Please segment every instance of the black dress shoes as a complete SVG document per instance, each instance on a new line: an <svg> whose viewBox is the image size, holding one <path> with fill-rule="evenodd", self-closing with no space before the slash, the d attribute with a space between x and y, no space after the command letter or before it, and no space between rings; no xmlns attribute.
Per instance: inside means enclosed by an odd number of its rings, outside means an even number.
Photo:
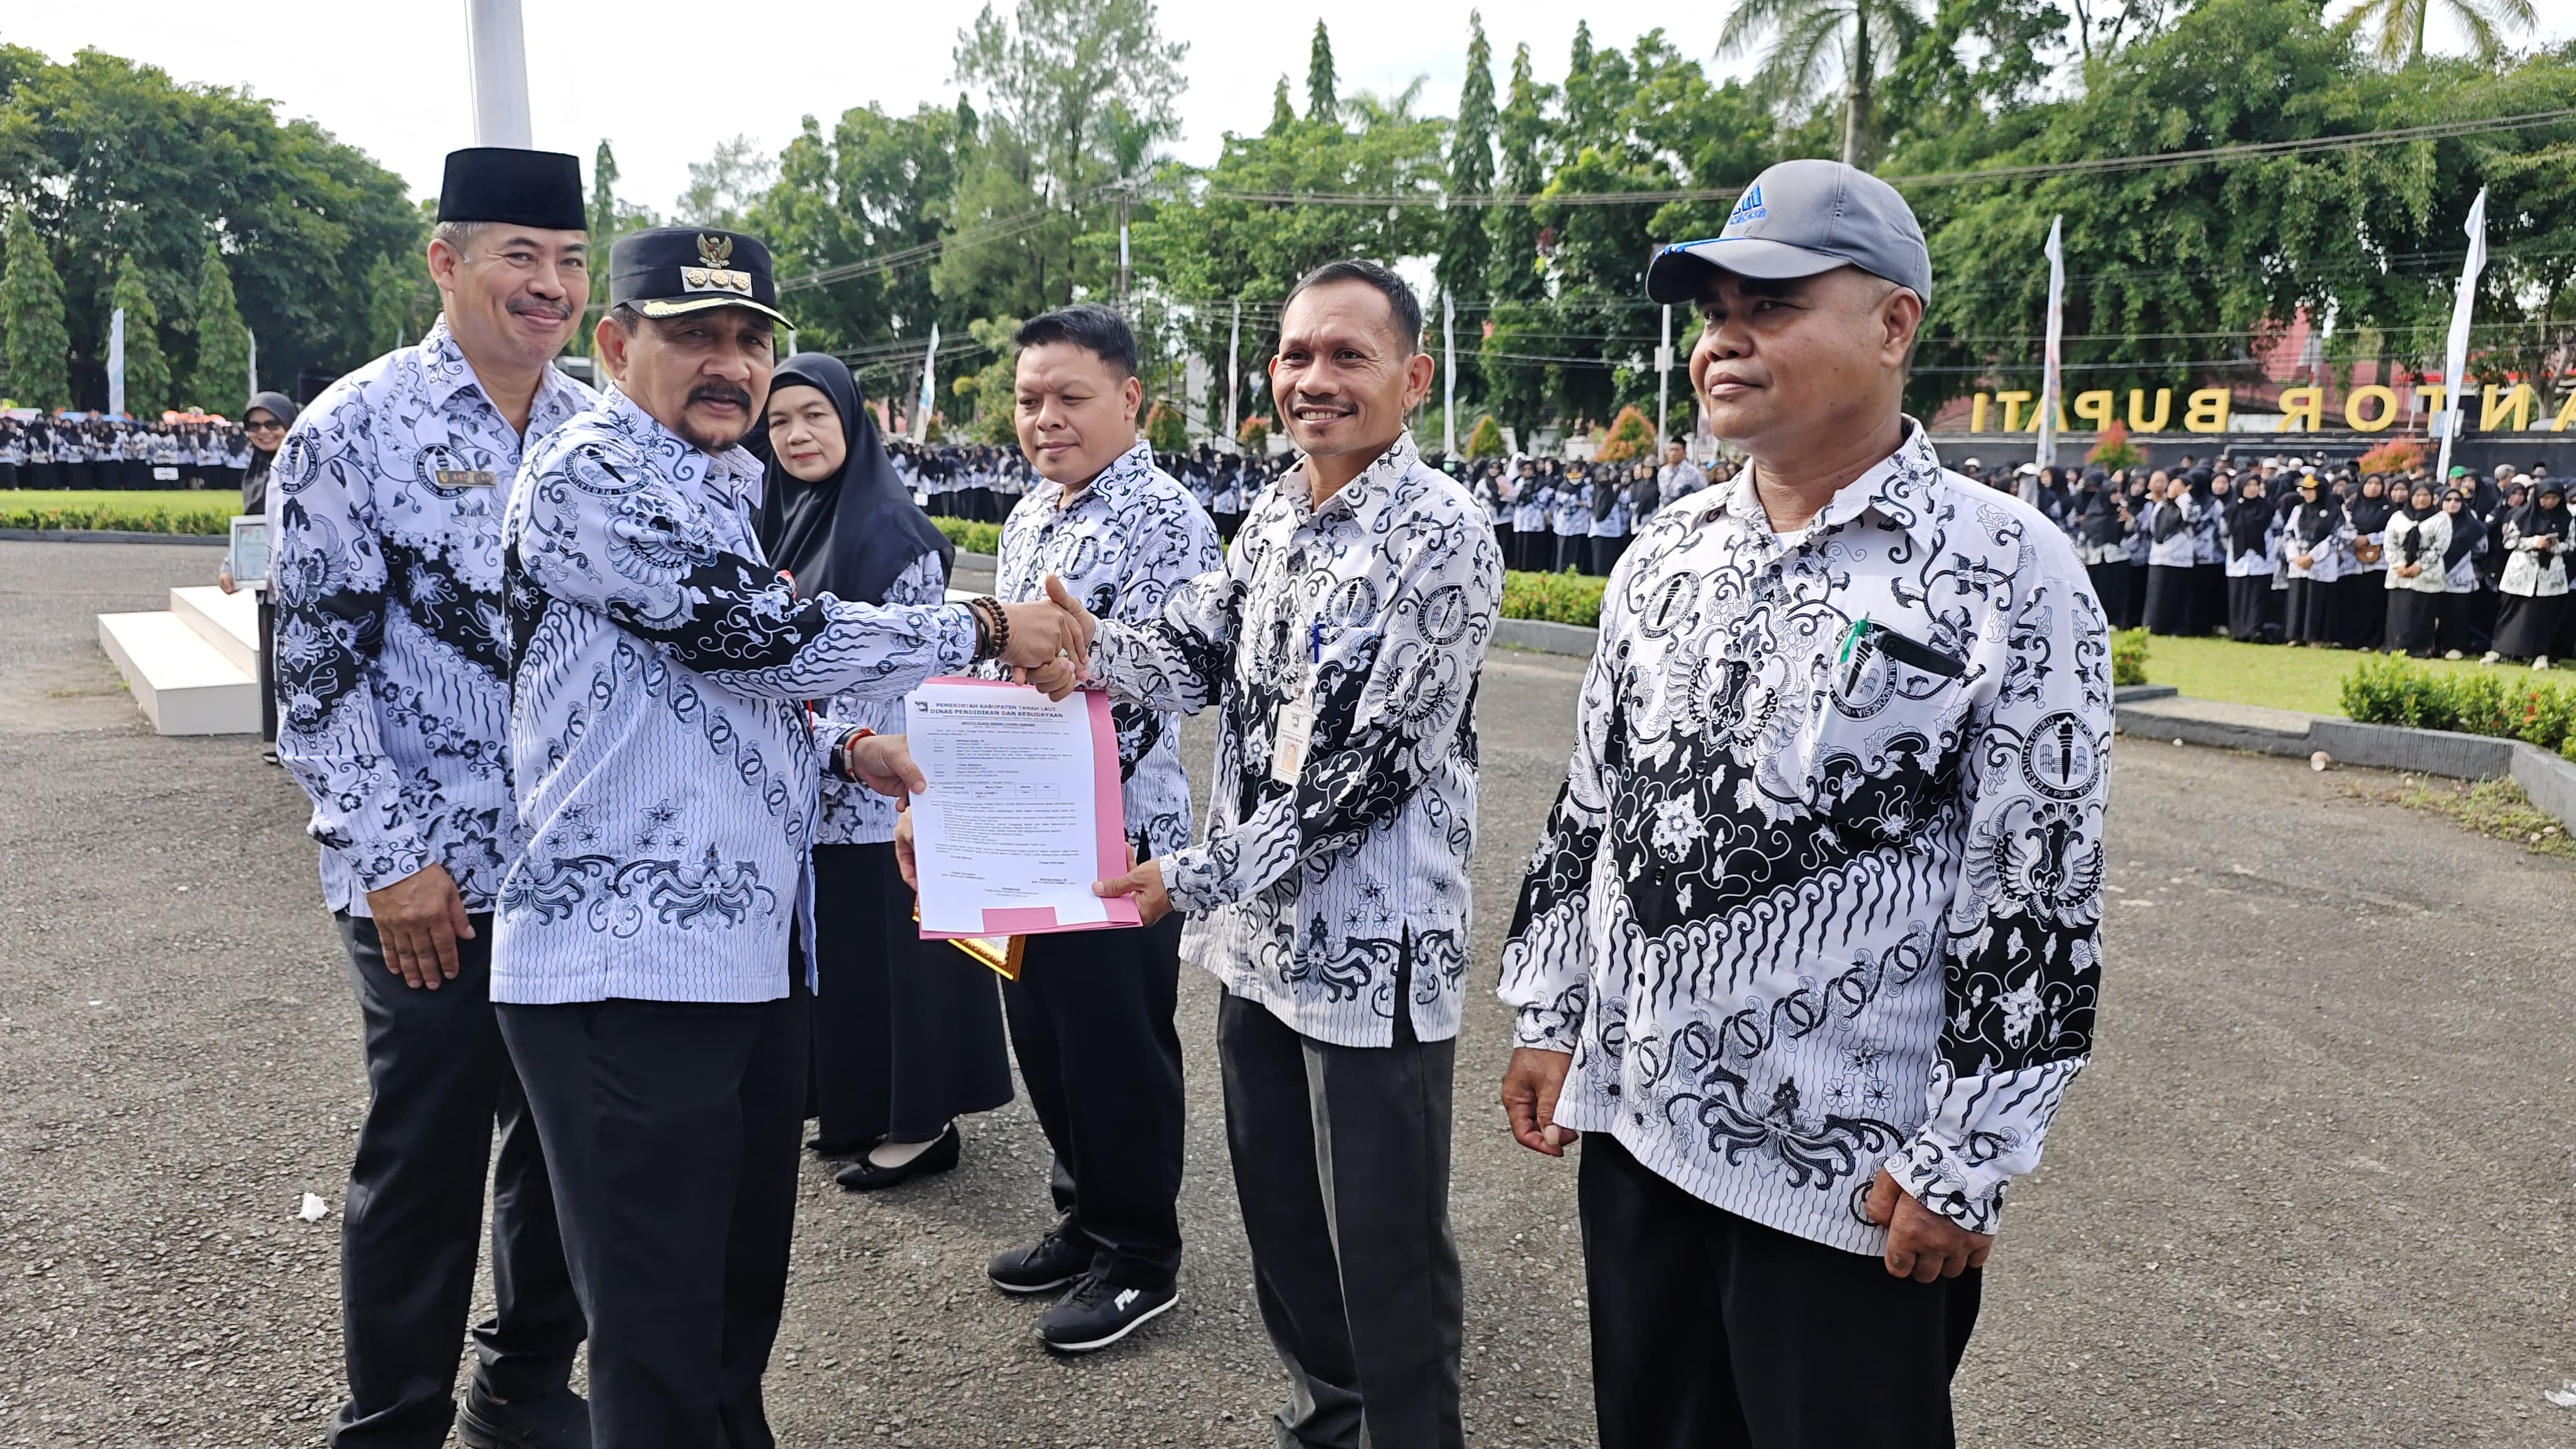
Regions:
<svg viewBox="0 0 2576 1449"><path fill-rule="evenodd" d="M956 1167L960 1159L962 1140L956 1124L952 1121L939 1138L899 1167L883 1167L864 1157L838 1173L835 1180L843 1187L855 1191L871 1191L889 1188L915 1177L947 1172Z"/></svg>
<svg viewBox="0 0 2576 1449"><path fill-rule="evenodd" d="M589 1449L592 1439L586 1400L567 1389L534 1398L505 1403L490 1397L478 1375L471 1385L456 1422L457 1438L468 1449Z"/></svg>

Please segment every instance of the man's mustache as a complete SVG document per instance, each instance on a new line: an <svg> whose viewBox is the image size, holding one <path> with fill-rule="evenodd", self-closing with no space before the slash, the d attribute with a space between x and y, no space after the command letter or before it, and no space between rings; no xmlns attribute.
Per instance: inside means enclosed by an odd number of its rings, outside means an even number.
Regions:
<svg viewBox="0 0 2576 1449"><path fill-rule="evenodd" d="M555 321L567 320L572 315L567 304L543 299L512 296L505 304L506 309L516 314L541 316Z"/></svg>
<svg viewBox="0 0 2576 1449"><path fill-rule="evenodd" d="M731 403L748 411L751 405L751 400L746 390L728 384L703 384L688 393L687 402L692 405L704 402Z"/></svg>

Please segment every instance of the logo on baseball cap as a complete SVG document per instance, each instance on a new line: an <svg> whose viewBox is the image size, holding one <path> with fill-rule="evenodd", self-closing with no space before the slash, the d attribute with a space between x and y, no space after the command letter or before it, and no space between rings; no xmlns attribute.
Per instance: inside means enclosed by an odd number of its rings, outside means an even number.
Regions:
<svg viewBox="0 0 2576 1449"><path fill-rule="evenodd" d="M1650 299L1665 304L1696 301L1711 271L1723 270L1754 278L1779 280L1816 275L1847 264L1911 290L1928 303L1931 282L1928 247L1911 209L1891 185L1867 173L1835 161L1804 159L1778 163L1764 170L1738 199L1719 237L1667 246L1652 260L1646 281Z"/></svg>

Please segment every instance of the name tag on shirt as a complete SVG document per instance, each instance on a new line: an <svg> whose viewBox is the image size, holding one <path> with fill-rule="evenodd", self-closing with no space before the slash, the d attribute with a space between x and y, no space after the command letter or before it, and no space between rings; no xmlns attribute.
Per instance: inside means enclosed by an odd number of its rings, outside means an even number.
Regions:
<svg viewBox="0 0 2576 1449"><path fill-rule="evenodd" d="M452 488L487 487L496 486L496 473L489 469L443 469L434 469L434 480L437 486Z"/></svg>
<svg viewBox="0 0 2576 1449"><path fill-rule="evenodd" d="M1271 771L1273 781L1293 785L1298 781L1310 745L1315 718L1314 709L1306 703L1284 704L1277 716Z"/></svg>

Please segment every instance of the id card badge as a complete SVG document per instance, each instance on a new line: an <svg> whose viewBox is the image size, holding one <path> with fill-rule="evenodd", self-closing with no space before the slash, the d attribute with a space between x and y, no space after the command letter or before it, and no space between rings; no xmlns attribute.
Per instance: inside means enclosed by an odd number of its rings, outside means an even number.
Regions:
<svg viewBox="0 0 2576 1449"><path fill-rule="evenodd" d="M1290 703L1282 706L1277 716L1270 776L1275 782L1292 785L1297 783L1310 746L1315 720L1314 709L1307 703Z"/></svg>

